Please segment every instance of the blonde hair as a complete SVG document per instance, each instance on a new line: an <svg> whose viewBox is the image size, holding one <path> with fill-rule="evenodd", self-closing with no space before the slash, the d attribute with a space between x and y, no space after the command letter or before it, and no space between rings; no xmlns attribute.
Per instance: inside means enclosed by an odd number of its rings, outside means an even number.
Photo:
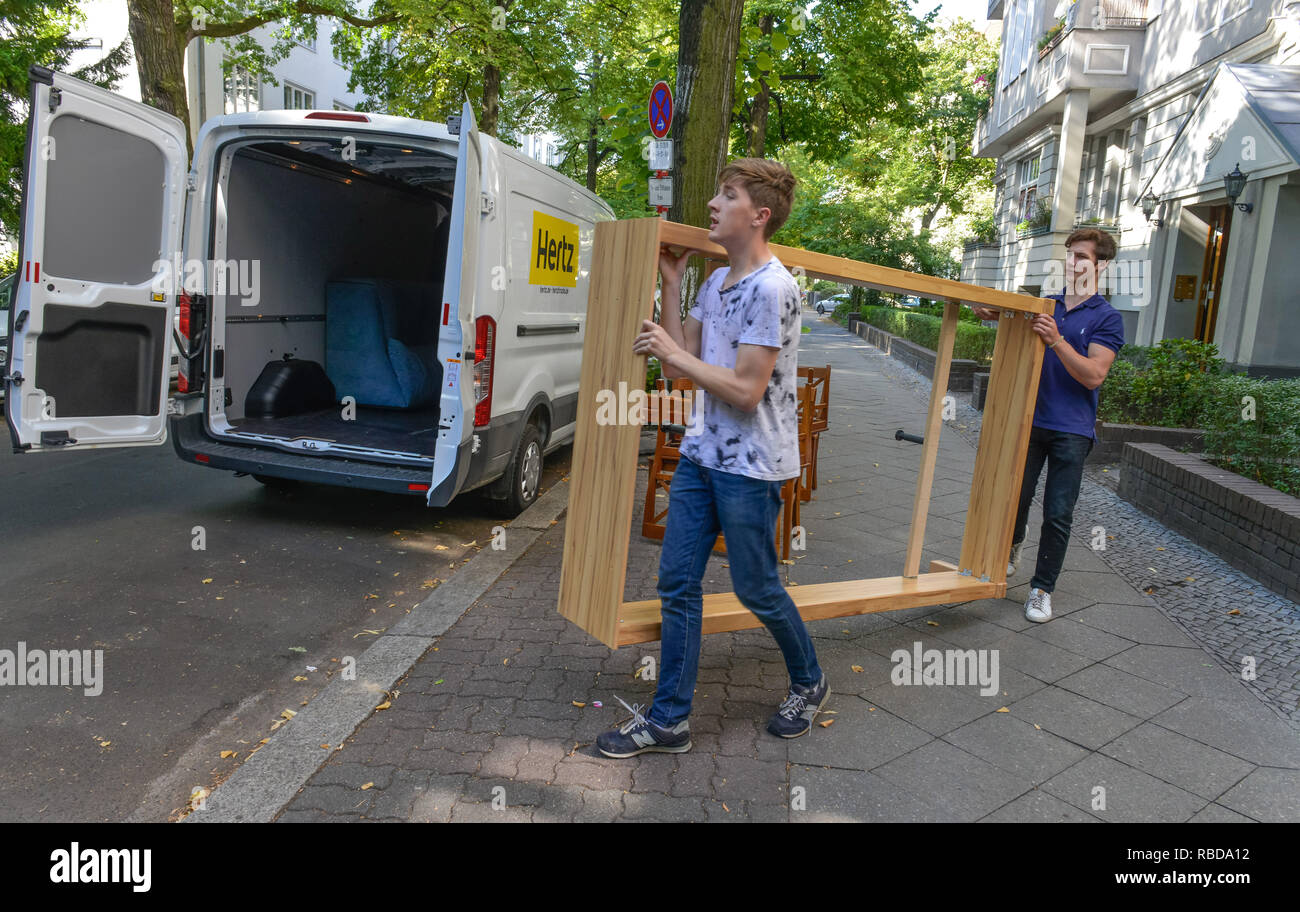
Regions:
<svg viewBox="0 0 1300 912"><path fill-rule="evenodd" d="M756 207L769 209L771 214L764 230L764 240L770 238L786 221L791 211L797 179L785 165L779 162L755 158L743 158L732 161L723 168L718 179L719 186L734 182L744 187Z"/></svg>

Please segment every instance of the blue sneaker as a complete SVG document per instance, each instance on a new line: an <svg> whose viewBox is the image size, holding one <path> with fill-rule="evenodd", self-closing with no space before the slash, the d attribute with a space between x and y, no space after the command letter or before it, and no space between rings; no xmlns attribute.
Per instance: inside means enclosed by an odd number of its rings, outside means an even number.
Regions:
<svg viewBox="0 0 1300 912"><path fill-rule="evenodd" d="M815 716L824 705L830 693L824 673L819 683L812 687L807 687L791 684L789 694L776 713L770 719L767 729L772 734L785 738L796 738L810 731Z"/></svg>
<svg viewBox="0 0 1300 912"><path fill-rule="evenodd" d="M601 753L610 758L623 759L647 752L685 753L691 749L688 719L670 728L662 727L650 721L644 714L648 707L640 704L629 705L616 696L620 703L632 713L632 718L618 729L602 733L597 737L596 744Z"/></svg>

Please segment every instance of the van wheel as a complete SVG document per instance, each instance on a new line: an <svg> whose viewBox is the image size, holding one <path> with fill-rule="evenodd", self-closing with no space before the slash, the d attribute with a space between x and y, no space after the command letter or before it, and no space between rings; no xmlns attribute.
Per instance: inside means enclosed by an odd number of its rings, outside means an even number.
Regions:
<svg viewBox="0 0 1300 912"><path fill-rule="evenodd" d="M542 470L542 446L540 434L536 426L531 424L525 427L517 449L506 472L507 490L505 500L491 501L493 513L506 518L514 518L537 500Z"/></svg>

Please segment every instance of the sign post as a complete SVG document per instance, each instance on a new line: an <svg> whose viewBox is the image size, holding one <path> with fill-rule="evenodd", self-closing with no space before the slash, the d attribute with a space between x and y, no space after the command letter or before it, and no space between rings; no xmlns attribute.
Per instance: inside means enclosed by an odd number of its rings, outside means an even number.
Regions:
<svg viewBox="0 0 1300 912"><path fill-rule="evenodd" d="M653 85L648 104L648 117L651 131L655 139L649 143L649 166L652 173L648 186L648 201L662 217L666 217L672 202L672 180L670 173L672 166L672 141L665 139L670 130L674 111L674 102L671 90L665 81L660 80Z"/></svg>

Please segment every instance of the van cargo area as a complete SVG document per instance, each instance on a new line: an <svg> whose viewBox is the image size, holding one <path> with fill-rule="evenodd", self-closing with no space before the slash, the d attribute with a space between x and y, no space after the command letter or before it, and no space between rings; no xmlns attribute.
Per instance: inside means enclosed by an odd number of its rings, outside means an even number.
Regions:
<svg viewBox="0 0 1300 912"><path fill-rule="evenodd" d="M224 294L212 294L212 320L224 329L224 350L213 362L211 381L224 388L224 414L207 413L213 436L357 459L431 464L437 435L442 374L437 353L456 161L455 155L359 137L341 137L249 142L227 156L221 181L225 206L214 227L212 261L226 265Z"/></svg>

